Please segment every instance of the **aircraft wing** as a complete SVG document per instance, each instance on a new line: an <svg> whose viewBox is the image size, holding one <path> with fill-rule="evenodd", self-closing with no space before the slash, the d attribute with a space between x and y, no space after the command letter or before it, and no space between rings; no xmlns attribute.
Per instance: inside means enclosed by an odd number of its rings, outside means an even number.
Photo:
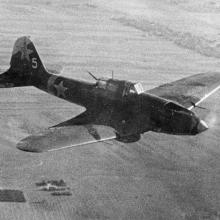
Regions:
<svg viewBox="0 0 220 220"><path fill-rule="evenodd" d="M24 151L33 152L39 152L54 151L79 146L101 142L113 139L116 137L114 130L112 128L105 126L87 124L89 125L78 125L59 127L51 128L44 131L40 133L26 137L17 144L17 148Z"/></svg>
<svg viewBox="0 0 220 220"><path fill-rule="evenodd" d="M203 101L218 90L220 89L220 73L219 73L213 72L215 73L208 73L198 74L178 80L167 84L162 85L153 89L146 91L148 93L156 95L161 97L167 99L177 102L190 110L201 103Z"/></svg>

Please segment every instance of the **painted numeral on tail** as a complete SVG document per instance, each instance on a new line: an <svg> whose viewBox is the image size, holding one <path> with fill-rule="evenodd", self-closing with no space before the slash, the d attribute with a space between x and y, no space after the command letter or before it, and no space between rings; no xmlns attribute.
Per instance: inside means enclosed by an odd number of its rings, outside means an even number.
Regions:
<svg viewBox="0 0 220 220"><path fill-rule="evenodd" d="M32 67L33 69L37 69L38 65L37 60L38 59L34 57L33 59L32 57Z"/></svg>

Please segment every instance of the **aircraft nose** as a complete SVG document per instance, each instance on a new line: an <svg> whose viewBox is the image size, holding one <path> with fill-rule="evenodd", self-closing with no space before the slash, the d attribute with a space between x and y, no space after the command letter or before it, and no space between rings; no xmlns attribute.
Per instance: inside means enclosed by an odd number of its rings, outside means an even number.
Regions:
<svg viewBox="0 0 220 220"><path fill-rule="evenodd" d="M198 119L197 122L191 132L191 134L195 135L200 133L208 129L208 126L205 121Z"/></svg>
<svg viewBox="0 0 220 220"><path fill-rule="evenodd" d="M200 120L199 124L197 126L198 132L200 133L208 129L210 127L202 120Z"/></svg>
<svg viewBox="0 0 220 220"><path fill-rule="evenodd" d="M208 129L208 126L205 121L202 120L201 119L197 125L197 132L200 133Z"/></svg>

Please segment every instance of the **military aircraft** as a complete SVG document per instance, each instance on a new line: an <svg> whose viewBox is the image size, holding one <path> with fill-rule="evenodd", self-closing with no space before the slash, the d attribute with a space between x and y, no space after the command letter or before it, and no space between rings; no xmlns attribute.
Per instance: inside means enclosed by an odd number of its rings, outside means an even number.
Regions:
<svg viewBox="0 0 220 220"><path fill-rule="evenodd" d="M89 72L90 75L95 79L94 83L65 78L60 75L51 74L43 65L33 43L29 37L24 36L17 39L14 46L9 69L0 75L0 88L28 86L32 86L63 99L82 106L87 109L83 112L75 117L45 130L38 134L34 134L21 140L17 145L18 149L31 152L40 152L58 150L81 145L89 144L112 139L123 142L135 142L139 140L142 134L149 131L158 132L176 135L196 135L208 129L207 124L196 115L192 110L194 108L220 88L220 74L215 72L213 73L199 74L157 87L145 92L140 83L135 83L124 80L98 78Z"/></svg>

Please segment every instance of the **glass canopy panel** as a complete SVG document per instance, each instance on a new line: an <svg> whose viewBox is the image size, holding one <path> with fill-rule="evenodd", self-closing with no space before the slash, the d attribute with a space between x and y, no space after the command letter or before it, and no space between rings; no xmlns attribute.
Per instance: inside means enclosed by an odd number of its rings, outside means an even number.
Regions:
<svg viewBox="0 0 220 220"><path fill-rule="evenodd" d="M139 94L144 93L144 91L143 87L141 83L136 83L135 85L134 83L134 88L136 93Z"/></svg>

